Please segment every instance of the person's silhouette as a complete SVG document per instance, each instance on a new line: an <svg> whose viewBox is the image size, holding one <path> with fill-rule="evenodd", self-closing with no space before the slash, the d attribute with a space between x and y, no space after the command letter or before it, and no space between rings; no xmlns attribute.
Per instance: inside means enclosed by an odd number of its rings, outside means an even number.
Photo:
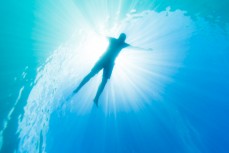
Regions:
<svg viewBox="0 0 229 153"><path fill-rule="evenodd" d="M98 101L101 94L108 80L111 76L115 62L115 60L118 55L123 48L130 46L129 44L125 43L126 35L127 34L121 33L118 39L110 37L109 38L109 45L106 51L100 58L96 63L92 69L91 69L90 73L85 76L79 85L73 92L73 94L77 93L87 82L101 70L103 69L103 74L102 81L98 88L96 95L94 99L94 103L97 105L98 105Z"/></svg>

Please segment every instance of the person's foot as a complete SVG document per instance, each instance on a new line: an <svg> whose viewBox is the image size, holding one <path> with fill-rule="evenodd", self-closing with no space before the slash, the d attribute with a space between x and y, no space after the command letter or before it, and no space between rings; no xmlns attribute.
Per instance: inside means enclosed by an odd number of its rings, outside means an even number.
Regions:
<svg viewBox="0 0 229 153"><path fill-rule="evenodd" d="M74 92L71 94L75 94L79 91L76 89L72 91Z"/></svg>
<svg viewBox="0 0 229 153"><path fill-rule="evenodd" d="M74 93L73 93L67 97L66 100L67 101L69 101L74 95Z"/></svg>
<svg viewBox="0 0 229 153"><path fill-rule="evenodd" d="M98 99L94 98L96 99L93 100L97 108L98 106Z"/></svg>

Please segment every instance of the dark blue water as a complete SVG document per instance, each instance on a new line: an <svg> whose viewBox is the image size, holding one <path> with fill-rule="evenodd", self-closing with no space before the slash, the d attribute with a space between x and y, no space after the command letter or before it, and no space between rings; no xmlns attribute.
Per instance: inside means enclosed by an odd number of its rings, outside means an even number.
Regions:
<svg viewBox="0 0 229 153"><path fill-rule="evenodd" d="M6 153L17 152L39 152L58 153L67 152L71 153L112 152L150 153L154 152L165 153L169 152L180 153L229 153L229 119L229 80L229 13L227 8L229 2L225 1L205 0L194 1L189 0L153 1L149 0L141 1L134 0L126 1L107 1L103 0L89 1L55 1L48 0L19 2L12 0L5 2L0 2L0 48L1 52L0 61L0 152ZM134 46L154 49L151 51L124 49L117 59L112 76L100 98L98 109L94 106L93 99L101 79L101 72L87 84L70 100L65 99L88 72L107 46L106 36L116 37L124 31L127 35L127 42Z"/></svg>

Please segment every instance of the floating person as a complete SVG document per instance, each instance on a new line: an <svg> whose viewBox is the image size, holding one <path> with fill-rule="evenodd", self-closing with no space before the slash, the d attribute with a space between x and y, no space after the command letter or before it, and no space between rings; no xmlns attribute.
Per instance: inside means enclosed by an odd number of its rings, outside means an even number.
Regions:
<svg viewBox="0 0 229 153"><path fill-rule="evenodd" d="M115 64L115 60L123 48L130 47L132 47L136 49L144 49L142 48L134 47L129 44L128 44L125 42L126 38L126 34L122 33L121 33L118 39L110 37L108 37L109 41L109 45L106 51L95 64L93 68L91 70L83 79L78 86L73 92L71 96L72 96L78 92L85 84L101 70L103 70L103 73L102 80L99 86L95 97L94 100L93 100L97 107L98 105L98 101L101 94L107 82L110 78ZM147 50L152 50L150 49L149 49Z"/></svg>

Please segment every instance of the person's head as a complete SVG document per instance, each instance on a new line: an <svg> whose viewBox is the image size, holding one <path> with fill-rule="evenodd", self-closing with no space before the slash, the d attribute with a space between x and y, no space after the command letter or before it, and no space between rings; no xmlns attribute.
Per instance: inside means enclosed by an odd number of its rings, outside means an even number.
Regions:
<svg viewBox="0 0 229 153"><path fill-rule="evenodd" d="M126 38L126 34L125 33L121 33L118 39L123 42L124 42Z"/></svg>

